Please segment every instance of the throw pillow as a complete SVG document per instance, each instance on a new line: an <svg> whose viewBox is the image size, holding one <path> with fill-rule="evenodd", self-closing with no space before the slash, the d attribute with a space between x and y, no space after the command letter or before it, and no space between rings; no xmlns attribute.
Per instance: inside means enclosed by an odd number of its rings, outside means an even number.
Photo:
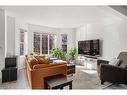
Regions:
<svg viewBox="0 0 127 95"><path fill-rule="evenodd" d="M38 55L34 57L38 59L39 58L45 58L45 56L43 55Z"/></svg>
<svg viewBox="0 0 127 95"><path fill-rule="evenodd" d="M113 58L109 63L111 65L118 66L120 62L120 59Z"/></svg>
<svg viewBox="0 0 127 95"><path fill-rule="evenodd" d="M48 59L44 58L37 58L39 62L39 64L49 64L49 63Z"/></svg>
<svg viewBox="0 0 127 95"><path fill-rule="evenodd" d="M67 61L61 60L54 60L53 63L56 64L60 64L67 63Z"/></svg>

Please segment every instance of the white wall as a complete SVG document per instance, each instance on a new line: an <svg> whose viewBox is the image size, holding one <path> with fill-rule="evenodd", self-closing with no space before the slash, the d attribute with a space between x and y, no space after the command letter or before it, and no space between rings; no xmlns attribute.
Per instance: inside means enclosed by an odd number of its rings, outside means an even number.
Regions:
<svg viewBox="0 0 127 95"><path fill-rule="evenodd" d="M6 52L6 56L13 55L15 55L15 18L13 17L8 16L6 17L7 19L7 37L6 41L7 39Z"/></svg>
<svg viewBox="0 0 127 95"><path fill-rule="evenodd" d="M117 57L120 52L123 51L127 51L127 43L126 45L127 37L127 20L121 20L123 21L119 21L107 26L108 27L105 27L104 37L103 42L103 57L109 59L114 58L112 57Z"/></svg>
<svg viewBox="0 0 127 95"><path fill-rule="evenodd" d="M0 79L2 76L1 75L1 71L4 66L5 50L5 11L1 9L0 10Z"/></svg>
<svg viewBox="0 0 127 95"><path fill-rule="evenodd" d="M29 24L28 27L29 31L28 32L28 44L29 42L28 47L28 51L29 53L33 52L33 32L38 32L49 33L56 34L57 38L56 48L57 47L61 48L61 34L67 34L68 36L68 44L67 42L68 48L67 46L68 50L72 47L75 47L75 30L73 29L62 29L54 28L43 26L31 24Z"/></svg>
<svg viewBox="0 0 127 95"><path fill-rule="evenodd" d="M57 30L60 31L58 33L57 46L61 47L62 37L61 39L61 34L67 34L67 49L69 52L70 48L75 47L75 33L76 33L75 29L71 29L67 28L69 29L61 29Z"/></svg>
<svg viewBox="0 0 127 95"><path fill-rule="evenodd" d="M24 68L25 60L25 56L20 56L20 28L25 29L27 32L28 30L28 24L24 21L22 21L22 19L15 18L15 55L19 56L18 57L18 68L20 69ZM25 48L25 54L27 54L27 48L28 48L26 44L24 50ZM28 42L28 40L25 40L25 44L29 43Z"/></svg>
<svg viewBox="0 0 127 95"><path fill-rule="evenodd" d="M85 24L85 25L76 29L76 46L78 50L78 41L85 40L86 40L87 27L87 24Z"/></svg>
<svg viewBox="0 0 127 95"><path fill-rule="evenodd" d="M78 46L77 42L80 40L93 39L100 39L101 41L101 46L102 52L101 50L102 55L101 56L103 59L110 60L115 57L117 57L120 52L123 51L127 51L127 43L126 45L127 37L127 20L123 19L121 20L111 21L111 23L103 22L98 22L85 25L77 29L76 34L76 46Z"/></svg>
<svg viewBox="0 0 127 95"><path fill-rule="evenodd" d="M27 30L28 30L28 25L26 21L24 21L24 20L13 13L8 11L6 11L6 16L5 14L6 22L7 35L6 40L7 38L6 43L6 56L11 55L16 55L18 59L18 63L17 64L19 69L24 67L25 60L23 59L25 59L23 55L21 58L20 53L20 42L19 44L20 40L20 36L19 32L20 33L19 29L21 28ZM27 50L27 47L25 47L25 50Z"/></svg>

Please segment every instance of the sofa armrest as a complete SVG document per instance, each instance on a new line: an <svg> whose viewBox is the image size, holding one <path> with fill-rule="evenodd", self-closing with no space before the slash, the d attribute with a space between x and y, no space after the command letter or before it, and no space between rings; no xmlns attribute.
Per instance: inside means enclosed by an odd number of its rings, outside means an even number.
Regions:
<svg viewBox="0 0 127 95"><path fill-rule="evenodd" d="M41 77L41 78L49 76L58 74L62 74L67 75L67 65L63 64L59 65L51 66L47 67L38 69L33 69L32 74L32 76L37 76L33 78L37 79L35 78L40 77Z"/></svg>
<svg viewBox="0 0 127 95"><path fill-rule="evenodd" d="M102 64L108 64L110 62L106 60L97 60L97 65L100 66Z"/></svg>
<svg viewBox="0 0 127 95"><path fill-rule="evenodd" d="M45 68L53 66L58 66L63 64L36 64L38 65L34 65L33 68L34 69L38 69Z"/></svg>
<svg viewBox="0 0 127 95"><path fill-rule="evenodd" d="M127 82L127 69L117 66L115 66L107 64L101 64L100 73L100 78L103 80L109 80L110 82L110 80L115 82L116 81L125 81L126 80Z"/></svg>

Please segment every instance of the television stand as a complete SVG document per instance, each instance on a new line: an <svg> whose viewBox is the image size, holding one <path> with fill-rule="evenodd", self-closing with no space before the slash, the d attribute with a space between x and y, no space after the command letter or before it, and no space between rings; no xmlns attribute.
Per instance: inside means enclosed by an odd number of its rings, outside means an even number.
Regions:
<svg viewBox="0 0 127 95"><path fill-rule="evenodd" d="M96 56L82 55L78 55L77 62L77 64L84 66L86 69L91 69L96 70L97 68L97 61L98 57Z"/></svg>
<svg viewBox="0 0 127 95"><path fill-rule="evenodd" d="M97 59L97 58L101 56L99 55L94 55L96 56L88 55L84 55L85 57L90 58Z"/></svg>
<svg viewBox="0 0 127 95"><path fill-rule="evenodd" d="M86 58L90 58L97 59L97 57L96 56L84 55Z"/></svg>

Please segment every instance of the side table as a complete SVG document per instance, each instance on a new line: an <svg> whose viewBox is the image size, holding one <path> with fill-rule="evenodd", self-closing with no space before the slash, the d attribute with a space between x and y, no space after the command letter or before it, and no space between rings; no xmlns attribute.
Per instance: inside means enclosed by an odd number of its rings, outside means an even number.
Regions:
<svg viewBox="0 0 127 95"><path fill-rule="evenodd" d="M17 80L17 68L15 67L10 67L8 68L3 68L2 71L2 83L5 82L13 81Z"/></svg>
<svg viewBox="0 0 127 95"><path fill-rule="evenodd" d="M75 74L75 64L67 64L67 72L68 76L70 74Z"/></svg>

